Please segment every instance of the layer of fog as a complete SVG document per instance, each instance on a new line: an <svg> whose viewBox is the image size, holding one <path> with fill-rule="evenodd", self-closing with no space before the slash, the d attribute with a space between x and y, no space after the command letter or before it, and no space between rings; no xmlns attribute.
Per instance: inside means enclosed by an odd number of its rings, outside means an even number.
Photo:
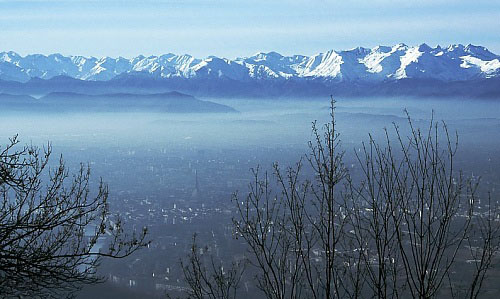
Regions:
<svg viewBox="0 0 500 299"><path fill-rule="evenodd" d="M240 113L181 114L145 112L97 113L63 113L0 111L0 151L12 136L18 133L22 144L27 143L42 146L50 141L54 148L55 162L58 154L62 153L72 173L76 170L79 162L90 163L94 188L101 176L110 188L110 205L112 210L127 213L126 206L120 207L122 202L134 203L140 207L145 200L161 202L161 207L171 207L180 202L199 207L201 203L193 201L192 192L197 180L203 193L212 197L201 199L208 208L227 207L233 192L237 190L245 192L252 175L249 169L260 164L263 169L270 169L272 162L277 161L282 165L292 164L308 152L307 141L312 140L311 125L316 119L319 126L329 121L329 97L307 101L236 99L208 99L235 108ZM451 133L458 132L460 145L457 165L468 174L483 176L482 186L495 196L500 188L500 103L472 100L390 99L338 99L336 111L337 129L341 137L347 167L355 168L356 162L353 153L358 152L362 141L367 141L369 133L378 140L384 140L384 127L393 135L393 124L399 126L403 135L409 132L404 108L407 108L416 126L426 129L434 112L434 120L445 120ZM147 224L156 223L151 230L153 240L165 240L158 237L179 236L176 242L186 245L196 230L220 227L222 214L212 213L210 217L194 220L192 225L183 226L163 223L163 219L149 219ZM145 251L131 258L140 257L148 272L160 261L165 265L176 265L185 251L168 246L167 250ZM117 261L103 271L122 272L122 261ZM143 291L148 292L149 285L145 284ZM147 223L131 223L142 226ZM154 282L148 275L149 282Z"/></svg>
<svg viewBox="0 0 500 299"><path fill-rule="evenodd" d="M248 149L254 147L263 147L269 149L268 153L277 148L287 148L295 150L298 156L307 151L307 142L312 139L311 125L316 119L319 125L328 122L330 98L295 101L260 99L207 99L236 108L240 113L200 113L182 114L143 112L117 113L63 113L0 111L0 145L6 144L9 137L19 134L22 143L42 145L50 141L58 153L79 150L70 156L79 161L88 162L91 158L84 154L86 149L99 149L102 155L106 155L106 149L116 148L140 150L162 149L177 153L190 150L219 149ZM430 118L447 121L451 132L458 131L462 148L467 152L468 147L483 149L489 153L488 159L496 159L498 153L500 121L500 103L492 101L435 99L337 99L336 109L337 125L345 148L349 151L358 147L370 132L377 138L383 138L383 128L391 128L394 123L405 128L406 124L405 107L418 126L426 126Z"/></svg>
<svg viewBox="0 0 500 299"><path fill-rule="evenodd" d="M320 124L328 121L329 98L304 101L225 99L209 99L236 108L240 113L189 114L141 113L58 113L10 112L5 110L0 112L0 137L5 144L5 138L18 133L24 141L38 143L49 140L58 145L89 146L95 145L101 147L122 145L127 146L156 146L181 147L186 146L213 147L233 147L255 145L275 146L287 144L305 144L310 138L311 121L317 120ZM451 124L463 125L466 131L461 134L467 134L467 130L481 128L488 131L497 125L500 118L500 103L474 100L388 99L365 99L349 100L337 99L337 116L339 129L348 141L357 136L376 132L385 127L390 127L392 122L398 122L405 118L403 109L407 108L413 119L430 119L433 110L435 120L444 120Z"/></svg>

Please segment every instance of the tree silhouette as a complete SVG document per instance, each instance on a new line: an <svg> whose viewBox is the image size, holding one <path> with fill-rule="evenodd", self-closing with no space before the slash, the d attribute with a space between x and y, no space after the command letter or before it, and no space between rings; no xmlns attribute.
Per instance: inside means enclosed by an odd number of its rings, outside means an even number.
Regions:
<svg viewBox="0 0 500 299"><path fill-rule="evenodd" d="M417 128L407 113L410 134L404 138L398 126L394 125L395 142L391 142L387 129L385 142L381 145L370 136L369 144L363 144L361 153L357 155L363 178L361 182L354 183L350 179L348 201L350 205L349 221L353 230L352 239L364 253L359 262L363 264L373 296L379 298L397 298L401 297L430 298L441 296L477 298L486 273L490 267L494 253L499 247L499 224L494 221L500 211L490 203L480 208L477 192L479 182L456 170L455 159L459 137L452 139L445 124L431 120L427 128ZM457 271L467 274L471 281L461 283L465 287L458 287ZM473 266L465 267L466 261L472 261Z"/></svg>
<svg viewBox="0 0 500 299"><path fill-rule="evenodd" d="M212 254L206 253L209 250L205 247L199 247L195 233L189 253L186 260L181 261L181 266L184 277L189 287L188 298L201 299L205 298L214 299L233 299L238 298L237 292L241 278L245 268L245 261L235 261L230 265L225 266L223 262L217 259Z"/></svg>
<svg viewBox="0 0 500 299"><path fill-rule="evenodd" d="M57 167L51 169L48 164L52 150L50 144L42 149L32 146L20 147L18 139L16 135L0 152L0 295L8 297L58 297L71 294L80 289L83 284L93 284L104 280L96 274L96 268L103 257L120 258L128 256L148 243L145 239L147 232L146 228L139 232L126 230L119 216L111 217L107 201L108 197L108 186L101 181L94 191L90 190L90 168L82 165L76 174L70 175L61 157Z"/></svg>
<svg viewBox="0 0 500 299"><path fill-rule="evenodd" d="M408 115L409 135L405 136L395 124L393 136L385 129L385 140L380 143L371 137L356 156L358 162L357 173L350 173L343 164L344 155L336 128L334 99L331 100L331 121L320 130L313 122L313 139L309 144L310 153L295 166L283 170L275 163L272 178L256 169L247 194L243 198L236 192L233 197L237 212L233 220L236 236L244 239L248 246L250 269L256 271L255 282L266 298L280 299L289 298L433 298L445 296L456 298L478 298L488 272L500 247L499 207L490 198L479 208L478 181L456 170L455 159L458 141L450 136L446 124L431 120L426 128L417 127ZM303 176L303 167L310 167L312 177Z"/></svg>

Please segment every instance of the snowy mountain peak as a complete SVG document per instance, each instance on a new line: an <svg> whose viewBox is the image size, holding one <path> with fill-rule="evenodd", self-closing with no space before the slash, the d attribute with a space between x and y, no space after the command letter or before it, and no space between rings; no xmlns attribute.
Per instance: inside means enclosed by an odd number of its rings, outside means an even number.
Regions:
<svg viewBox="0 0 500 299"><path fill-rule="evenodd" d="M403 43L401 43L394 45L392 48L392 49L394 52L397 51L404 51L408 49L408 46L407 45Z"/></svg>
<svg viewBox="0 0 500 299"><path fill-rule="evenodd" d="M310 56L299 55L285 56L275 52L260 52L248 57L237 58L233 60L212 56L200 60L187 54L181 55L170 53L159 56L139 56L131 58L65 56L57 53L46 56L38 54L23 56L11 51L0 53L0 79L5 80L25 82L33 78L49 79L61 75L77 79L99 81L136 74L158 78L196 78L217 79L221 78L240 81L263 80L285 80L296 78L330 81L374 81L397 80L406 78L435 79L446 81L457 81L484 78L500 77L500 57L482 46L457 44L444 47L438 46L432 47L424 43L417 46L411 46L402 43L391 46L378 46L371 48L357 47L349 50L339 51L332 50Z"/></svg>

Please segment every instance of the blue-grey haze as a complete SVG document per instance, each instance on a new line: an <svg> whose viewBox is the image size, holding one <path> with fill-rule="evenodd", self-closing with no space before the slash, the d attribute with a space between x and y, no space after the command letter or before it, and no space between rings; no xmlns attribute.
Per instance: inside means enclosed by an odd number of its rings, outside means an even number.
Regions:
<svg viewBox="0 0 500 299"><path fill-rule="evenodd" d="M482 44L494 52L500 52L500 43L497 30L500 26L500 1L475 1L414 1L392 0L363 1L317 0L310 1L298 0L259 1L241 0L188 0L108 1L57 0L51 1L24 0L20 1L0 1L0 43L2 50L13 50L22 54L37 53L47 54L57 52L68 55L121 56L149 55L170 52L181 54L186 53L201 57L215 55L229 58L251 55L259 51L277 51L285 55L298 54L310 55L332 49L346 49L358 46L372 47L381 44L395 44L401 42L412 44L428 43L432 46L459 43Z"/></svg>

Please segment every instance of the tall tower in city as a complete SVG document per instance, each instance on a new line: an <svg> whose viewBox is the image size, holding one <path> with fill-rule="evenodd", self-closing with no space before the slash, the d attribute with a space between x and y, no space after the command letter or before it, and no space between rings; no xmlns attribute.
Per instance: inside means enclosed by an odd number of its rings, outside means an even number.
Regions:
<svg viewBox="0 0 500 299"><path fill-rule="evenodd" d="M198 199L201 193L200 190L199 186L198 173L196 168L195 170L195 188L192 193L191 196L191 198L196 199Z"/></svg>

